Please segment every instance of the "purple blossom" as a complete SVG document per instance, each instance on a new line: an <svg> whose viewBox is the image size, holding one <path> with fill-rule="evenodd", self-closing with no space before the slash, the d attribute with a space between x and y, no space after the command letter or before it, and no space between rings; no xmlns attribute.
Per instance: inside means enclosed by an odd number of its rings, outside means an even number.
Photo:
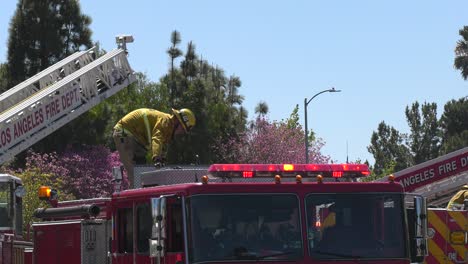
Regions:
<svg viewBox="0 0 468 264"><path fill-rule="evenodd" d="M121 165L119 156L117 152L111 152L106 146L85 146L78 150L67 150L64 154L50 153L41 154L33 152L28 153L26 168L36 168L43 173L48 173L62 180L68 190L62 190L74 195L78 199L82 199L109 196L113 191L113 184L112 167ZM124 174L124 188L128 183L125 173Z"/></svg>

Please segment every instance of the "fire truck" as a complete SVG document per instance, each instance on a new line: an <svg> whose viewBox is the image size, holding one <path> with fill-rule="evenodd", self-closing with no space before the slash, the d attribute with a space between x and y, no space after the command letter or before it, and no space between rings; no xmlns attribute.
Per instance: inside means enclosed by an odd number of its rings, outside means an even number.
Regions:
<svg viewBox="0 0 468 264"><path fill-rule="evenodd" d="M54 207L36 209L35 216L44 220L33 224L33 248L26 252L26 258L36 264L81 263L207 263L238 263L255 262L286 263L290 262L303 263L399 263L422 262L427 250L425 234L426 220L425 198L415 195L411 207L405 201L406 195L402 186L391 180L381 183L362 183L355 179L369 175L368 166L356 164L214 164L207 168L181 167L147 171L135 175L141 188L121 191L117 186L115 193L108 198L61 202L53 202ZM55 201L53 191L44 187L39 196ZM122 178L116 169L116 184Z"/></svg>
<svg viewBox="0 0 468 264"><path fill-rule="evenodd" d="M216 164L206 168L188 168L180 167L140 172L135 180L141 188L123 191L116 187L116 192L110 197L73 201L58 202L54 191L47 188L41 188L40 197L50 201L52 207L36 209L35 216L43 220L33 224L32 239L22 237L22 199L24 192L20 178L5 174L0 176L0 264L111 263L175 263L228 262L319 263L400 263L421 262L427 252L425 199L419 195L413 195L410 203L404 188L391 178L385 183L363 183L356 180L369 174L368 166L352 164ZM117 36L118 48L99 57L94 49L75 53L0 95L0 165L123 88L137 80L127 60L126 44L133 41L132 36ZM116 168L116 185L121 181L121 175Z"/></svg>
<svg viewBox="0 0 468 264"><path fill-rule="evenodd" d="M407 193L412 193L420 195L427 199L428 207L428 244L429 254L425 259L425 264L454 263L468 263L468 204L459 208L447 209L446 206L449 200L464 184L468 184L468 147L464 148L417 165L398 172L394 174L395 181L400 183ZM389 179L384 177L383 182Z"/></svg>
<svg viewBox="0 0 468 264"><path fill-rule="evenodd" d="M136 77L127 60L127 43L133 42L133 37L129 35L120 35L116 37L117 48L99 57L95 47L87 50L74 53L8 90L0 95L0 164L4 164L18 154L109 97L136 81ZM24 192L21 179L8 174L0 174L0 264L21 263L30 263L26 258L31 256L32 243L23 237L22 216L22 199Z"/></svg>

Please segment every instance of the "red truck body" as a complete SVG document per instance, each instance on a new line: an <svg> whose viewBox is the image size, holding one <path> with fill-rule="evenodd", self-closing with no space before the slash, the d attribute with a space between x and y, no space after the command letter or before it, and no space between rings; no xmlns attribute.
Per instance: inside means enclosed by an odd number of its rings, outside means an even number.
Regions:
<svg viewBox="0 0 468 264"><path fill-rule="evenodd" d="M376 263L410 263L409 242L405 225L404 196L402 186L392 183L307 182L301 183L292 182L276 183L272 181L268 183L194 183L152 187L118 192L113 195L110 203L100 205L105 213L95 218L86 220L56 219L34 225L34 263L59 264L65 260L69 263L99 263L90 261L84 241L83 222L101 222L112 233L100 232L95 233L96 242L104 247L100 255L108 257L106 261L119 264L138 263L195 263L205 262L195 256L199 250L212 252L223 249L214 249L207 243L200 243L195 237L193 216L198 212L205 214L201 221L207 222L216 217L209 209L212 205L202 203L195 208L195 198L209 197L208 203L232 196L231 202L249 196L253 199L264 199L268 202L269 197L280 197L275 202L282 203L281 196L294 197L293 202L298 208L295 230L298 238L292 248L297 251L292 258L288 252L272 251L268 248L253 255L239 255L237 259L217 259L211 255L209 262L216 263L240 263L251 262L286 263L292 261L299 263L328 263L338 261L342 263L356 263L360 261ZM330 256L312 253L311 229L320 230L316 225L320 218L311 220L307 206L309 195L343 196L343 201L349 200L352 205L352 198L363 199L356 195L380 197L381 193L391 197L398 197L393 202L400 204L389 204L388 208L400 208L399 213L400 218L387 220L379 216L374 217L383 223L387 221L395 222L391 226L398 226L400 236L396 236L398 241L389 241L394 243L374 252L381 250L382 256L377 253L367 256L352 245L360 240L358 236L348 236L343 233L340 238L347 248L344 253ZM151 257L148 241L151 237L153 219L151 215L151 201L165 196L170 197L167 204L166 219L167 225L164 229L165 252L163 256ZM286 223L289 219L289 209L282 206L277 208L273 206L273 211L265 214L274 220L264 220L265 225L273 226L279 223ZM372 227L376 236L390 236L391 234L378 227ZM244 214L253 214L256 222L256 209L261 212L262 208L254 208L253 213L245 209ZM245 220L247 217L234 213L233 219ZM288 215L285 219L275 219L275 211L279 215ZM381 207L372 214L382 213L387 210ZM181 203L185 204L186 210L184 217ZM269 254L273 256L262 260L262 256ZM353 251L365 256L352 255ZM219 243L228 243L228 239ZM226 213L232 210L222 210Z"/></svg>
<svg viewBox="0 0 468 264"><path fill-rule="evenodd" d="M468 260L468 246L467 242L468 222L468 210L449 210L441 208L428 208L428 233L429 241L428 239L429 254L425 259L425 264L454 263L466 263Z"/></svg>
<svg viewBox="0 0 468 264"><path fill-rule="evenodd" d="M187 264L192 263L312 263L355 263L408 264L412 262L415 237L410 229L414 219L407 212L404 189L400 184L391 181L382 183L370 183L356 182L355 175L368 175L368 166L332 165L329 170L323 166L284 166L285 171L275 171L261 172L261 168L278 168L283 166L252 166L257 170L250 173L228 171L233 168L248 169L248 164L240 166L216 166L208 176L201 177L198 172L185 178L190 182L164 185L145 177L144 182L154 186L115 192L111 197L61 202L54 208L35 210L44 221L33 223L33 250L26 249L21 261L4 262L9 264L114 263L120 264L143 263ZM179 170L157 172L171 178L184 174ZM420 239L420 249L425 247L424 241Z"/></svg>

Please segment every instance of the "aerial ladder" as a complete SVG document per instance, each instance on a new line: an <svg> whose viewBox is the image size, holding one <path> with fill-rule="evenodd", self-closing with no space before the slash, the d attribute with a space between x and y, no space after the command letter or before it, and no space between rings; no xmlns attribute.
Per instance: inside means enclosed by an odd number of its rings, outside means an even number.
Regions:
<svg viewBox="0 0 468 264"><path fill-rule="evenodd" d="M468 183L468 146L458 150L395 173L393 176L396 182L400 183L408 194L416 194L420 195L426 199L429 206L427 212L428 226L428 254L424 260L424 264L447 263L468 263L468 207L464 204L459 208L446 208L446 204L452 198L453 194L460 190L463 185ZM383 181L389 178L387 177L377 181Z"/></svg>
<svg viewBox="0 0 468 264"><path fill-rule="evenodd" d="M126 43L133 42L133 37L128 35L122 35L115 37L119 47L97 58L95 47L85 51L79 51L62 60L12 88L0 95L0 164L7 162L16 155L52 133L61 127L114 94L136 81L136 77L128 62L127 57Z"/></svg>
<svg viewBox="0 0 468 264"><path fill-rule="evenodd" d="M395 181L400 183L404 187L406 192L418 194L427 198L427 201L430 206L439 207L445 206L450 199L463 185L468 183L468 146L458 150L425 162L394 173ZM387 181L389 176L376 180L377 181Z"/></svg>

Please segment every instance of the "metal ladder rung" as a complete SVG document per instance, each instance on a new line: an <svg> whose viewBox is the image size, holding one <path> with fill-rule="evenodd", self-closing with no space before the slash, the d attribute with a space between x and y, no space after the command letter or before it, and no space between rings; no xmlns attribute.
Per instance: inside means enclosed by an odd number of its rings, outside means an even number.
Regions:
<svg viewBox="0 0 468 264"><path fill-rule="evenodd" d="M78 60L85 55L88 55L94 52L94 47L86 51L80 51L73 54L51 66L24 81L1 94L0 95L0 111L4 111L12 105L22 100L30 94L31 92L27 90L32 84L38 82L52 73L57 70L62 68L67 65ZM93 60L93 55L89 57ZM14 102L10 102L11 99ZM14 101L17 100L17 102Z"/></svg>
<svg viewBox="0 0 468 264"><path fill-rule="evenodd" d="M0 124L4 122L10 118L36 102L61 88L63 86L74 80L88 71L98 66L109 59L125 51L119 49L115 49L90 63L79 70L67 76L61 80L54 84L37 92L37 93L11 108L0 115Z"/></svg>

